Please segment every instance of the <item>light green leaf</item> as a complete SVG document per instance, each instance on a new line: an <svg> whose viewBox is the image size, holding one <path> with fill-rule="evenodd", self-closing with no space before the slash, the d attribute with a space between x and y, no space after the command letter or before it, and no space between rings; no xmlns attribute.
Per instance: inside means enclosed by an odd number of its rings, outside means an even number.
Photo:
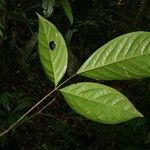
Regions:
<svg viewBox="0 0 150 150"><path fill-rule="evenodd" d="M43 0L42 4L42 8L45 9L43 11L44 15L46 18L50 16L53 12L53 8L55 4L55 0Z"/></svg>
<svg viewBox="0 0 150 150"><path fill-rule="evenodd" d="M68 0L61 0L64 11L70 22L72 26L73 23L73 18L72 9L70 3L69 4Z"/></svg>
<svg viewBox="0 0 150 150"><path fill-rule="evenodd" d="M74 110L78 113L89 119L103 123L110 124L114 124L126 121L136 117L143 117L136 109L128 99L118 91L110 87L103 85L95 83L92 83L84 82L82 83L74 84L66 87L62 89L60 89L64 97L67 102L71 107Z"/></svg>
<svg viewBox="0 0 150 150"><path fill-rule="evenodd" d="M39 27L38 42L40 59L45 72L50 80L53 82L54 82L55 86L56 86L63 76L65 74L67 66L68 58L68 54L66 45L64 40L62 36L55 26L51 23L42 17L43 16L38 15L39 17Z"/></svg>
<svg viewBox="0 0 150 150"><path fill-rule="evenodd" d="M77 74L85 76L99 80L119 80L137 78L141 78L150 76L150 32L146 32L138 31L140 32L135 32L127 34L120 36L109 42L96 51L82 66L78 71Z"/></svg>

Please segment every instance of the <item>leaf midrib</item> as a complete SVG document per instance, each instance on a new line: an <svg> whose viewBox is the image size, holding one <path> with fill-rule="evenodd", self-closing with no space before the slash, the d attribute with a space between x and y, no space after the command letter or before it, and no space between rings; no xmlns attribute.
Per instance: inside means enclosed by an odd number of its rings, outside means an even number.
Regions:
<svg viewBox="0 0 150 150"><path fill-rule="evenodd" d="M55 72L53 64L51 54L49 50L51 64L52 66L52 70L54 71L52 71L54 79L54 82L56 86L56 81ZM42 22L41 23L42 27L46 38L47 43L49 43L48 38L46 35L47 35ZM49 21L48 23L45 19L44 21L49 24Z"/></svg>
<svg viewBox="0 0 150 150"><path fill-rule="evenodd" d="M114 109L115 108L116 110L116 107L113 107L113 106L102 103L96 102L98 101L93 101L92 99L86 98L72 94L73 93L64 92L66 91L61 90L61 91L70 95L78 97L82 99L88 99L86 100L90 101L100 104L104 105L108 107L110 107ZM136 114L134 115L138 116L142 116L141 115L139 112L138 114L129 112L130 111L126 111L122 109L118 109L117 107L118 110L126 113L127 112L132 115ZM135 108L134 109L138 112Z"/></svg>

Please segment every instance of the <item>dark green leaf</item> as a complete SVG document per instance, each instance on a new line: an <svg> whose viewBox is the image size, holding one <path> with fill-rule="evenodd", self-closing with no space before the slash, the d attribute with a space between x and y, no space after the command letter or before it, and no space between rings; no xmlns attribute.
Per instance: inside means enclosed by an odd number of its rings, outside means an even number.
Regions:
<svg viewBox="0 0 150 150"><path fill-rule="evenodd" d="M4 108L8 111L10 111L12 103L13 103L13 95L12 97L11 93L7 92L5 92L1 94L0 97L0 101L3 105Z"/></svg>

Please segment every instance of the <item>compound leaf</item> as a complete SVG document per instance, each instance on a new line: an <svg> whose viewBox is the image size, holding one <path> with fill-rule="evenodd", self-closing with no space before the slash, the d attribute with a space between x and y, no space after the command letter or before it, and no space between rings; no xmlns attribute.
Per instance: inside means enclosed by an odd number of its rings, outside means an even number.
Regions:
<svg viewBox="0 0 150 150"><path fill-rule="evenodd" d="M149 77L150 75L150 32L146 32L140 31L139 32L135 32L127 34L120 36L109 42L96 51L82 66L78 71L77 74L85 76L99 80L118 80L129 79L138 78Z"/></svg>
<svg viewBox="0 0 150 150"><path fill-rule="evenodd" d="M70 105L73 110L87 118L92 119L90 120L97 121L103 123L110 124L114 124L126 121L136 117L144 117L136 109L128 99L118 91L110 87L101 84L85 82L81 83L73 84L64 88L60 89L60 90L68 104Z"/></svg>

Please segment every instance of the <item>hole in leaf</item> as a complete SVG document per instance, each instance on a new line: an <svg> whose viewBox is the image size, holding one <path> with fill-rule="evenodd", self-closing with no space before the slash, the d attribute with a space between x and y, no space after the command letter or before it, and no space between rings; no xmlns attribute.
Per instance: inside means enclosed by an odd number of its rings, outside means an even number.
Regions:
<svg viewBox="0 0 150 150"><path fill-rule="evenodd" d="M49 44L49 48L52 50L54 50L56 46L56 45L54 41L51 41Z"/></svg>

